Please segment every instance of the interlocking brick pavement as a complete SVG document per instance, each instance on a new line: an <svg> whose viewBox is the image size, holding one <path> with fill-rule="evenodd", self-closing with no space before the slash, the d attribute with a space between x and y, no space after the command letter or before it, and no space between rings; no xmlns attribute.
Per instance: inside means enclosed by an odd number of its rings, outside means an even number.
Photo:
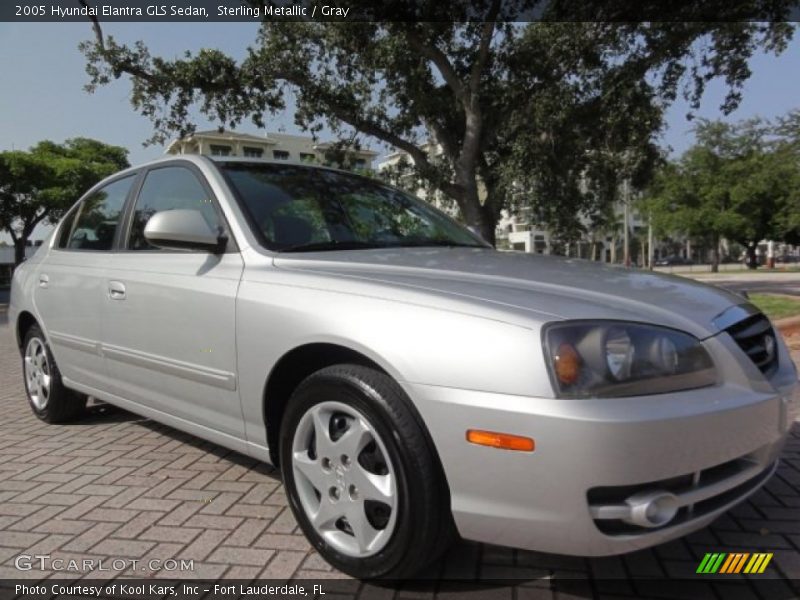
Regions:
<svg viewBox="0 0 800 600"><path fill-rule="evenodd" d="M33 417L24 398L19 355L6 325L0 332L0 579L51 576L243 578L343 578L313 551L300 532L288 508L278 473L270 466L154 422L111 407L97 407L80 423L57 426L46 425ZM463 542L454 545L443 561L431 566L419 582L386 587L362 586L360 596L409 599L456 596L457 591L442 585L441 580L503 580L493 590L481 592L481 598L496 596L505 598L606 597L794 598L800 593L800 427L796 426L777 474L765 488L707 528L680 540L620 557L593 559L559 556ZM763 576L704 580L693 573L704 552L774 551L773 564ZM137 570L81 574L15 570L14 559L21 554L48 554L55 560L139 559ZM193 572L157 572L141 569L151 559L194 560ZM681 585L668 579L684 577Z"/></svg>

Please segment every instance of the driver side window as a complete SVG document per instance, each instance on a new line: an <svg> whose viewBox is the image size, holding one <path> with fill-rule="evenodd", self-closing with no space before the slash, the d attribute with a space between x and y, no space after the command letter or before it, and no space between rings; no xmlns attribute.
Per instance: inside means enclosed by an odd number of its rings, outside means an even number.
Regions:
<svg viewBox="0 0 800 600"><path fill-rule="evenodd" d="M219 213L215 207L213 199L192 171L184 167L163 167L148 172L134 207L127 246L131 250L156 250L145 238L144 229L149 219L157 212L179 209L191 209L199 211L212 229L217 232L222 225Z"/></svg>

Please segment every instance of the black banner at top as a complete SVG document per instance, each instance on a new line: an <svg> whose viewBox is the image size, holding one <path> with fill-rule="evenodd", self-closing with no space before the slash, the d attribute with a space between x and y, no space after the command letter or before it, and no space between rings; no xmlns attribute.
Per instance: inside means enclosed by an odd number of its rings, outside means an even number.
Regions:
<svg viewBox="0 0 800 600"><path fill-rule="evenodd" d="M104 22L237 22L290 21L376 22L389 21L467 22L471 21L524 22L536 21L631 22L650 21L673 22L696 22L799 21L800 17L800 0L676 0L668 3L662 0L338 0L1 0L0 7L0 22L76 22L94 19Z"/></svg>

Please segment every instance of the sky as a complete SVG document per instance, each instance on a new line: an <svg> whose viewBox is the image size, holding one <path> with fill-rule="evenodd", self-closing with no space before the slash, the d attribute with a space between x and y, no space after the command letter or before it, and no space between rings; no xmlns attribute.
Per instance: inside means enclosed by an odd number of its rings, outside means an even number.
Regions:
<svg viewBox="0 0 800 600"><path fill-rule="evenodd" d="M84 70L85 62L77 47L80 42L92 36L89 23L0 23L0 122L0 150L26 149L43 139L61 142L70 137L89 137L129 148L129 161L134 165L158 157L163 153L163 147L142 145L152 132L149 120L135 113L129 102L130 84L124 77L90 95L82 89L89 79ZM255 40L257 23L109 23L104 26L105 35L113 35L118 41L131 43L138 39L145 41L154 56L177 57L185 51L209 47L218 48L235 57L244 57L247 46ZM752 76L745 86L743 103L725 119L734 120L757 116L773 118L800 106L800 35L796 38L780 57L759 54L751 62ZM686 120L687 105L679 100L668 110L666 130L660 143L679 154L693 142L692 123ZM722 82L711 82L696 116L712 119L723 118L719 108L727 89ZM300 133L289 113L267 122L267 130ZM252 125L242 124L241 132L258 133ZM210 128L211 124L200 121L197 129ZM373 148L383 150L379 144L372 143Z"/></svg>

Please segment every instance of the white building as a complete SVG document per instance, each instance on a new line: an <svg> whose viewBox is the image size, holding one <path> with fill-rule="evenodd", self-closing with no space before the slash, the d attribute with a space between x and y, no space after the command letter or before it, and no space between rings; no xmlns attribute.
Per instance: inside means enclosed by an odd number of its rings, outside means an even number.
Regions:
<svg viewBox="0 0 800 600"><path fill-rule="evenodd" d="M263 136L220 130L197 132L171 142L165 150L165 154L199 154L203 155L260 158L327 165L332 163L328 156L334 146L334 142L317 142L310 137L275 133L268 133ZM343 166L359 170L370 169L378 153L368 149L346 149L347 163Z"/></svg>

